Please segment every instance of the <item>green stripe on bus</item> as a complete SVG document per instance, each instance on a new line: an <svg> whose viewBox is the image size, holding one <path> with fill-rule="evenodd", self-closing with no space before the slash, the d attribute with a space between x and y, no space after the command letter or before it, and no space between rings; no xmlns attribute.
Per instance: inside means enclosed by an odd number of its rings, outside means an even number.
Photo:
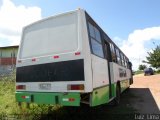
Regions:
<svg viewBox="0 0 160 120"><path fill-rule="evenodd" d="M105 86L105 87L98 88L93 91L92 93L91 102L91 106L95 106L106 103L109 101L109 86Z"/></svg>
<svg viewBox="0 0 160 120"><path fill-rule="evenodd" d="M111 90L112 88L111 92L112 90L112 97L116 97L116 85L118 84L115 83L111 85Z"/></svg>
<svg viewBox="0 0 160 120"><path fill-rule="evenodd" d="M49 93L33 92L16 92L16 101L19 102L35 103L40 104L54 104L52 105L58 104L64 106L80 106L80 93L64 93L66 94L62 93Z"/></svg>

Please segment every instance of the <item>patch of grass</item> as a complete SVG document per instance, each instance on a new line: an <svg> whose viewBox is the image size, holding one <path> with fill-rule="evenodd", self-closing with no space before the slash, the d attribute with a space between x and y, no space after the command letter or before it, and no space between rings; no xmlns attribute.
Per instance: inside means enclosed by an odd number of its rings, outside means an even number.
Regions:
<svg viewBox="0 0 160 120"><path fill-rule="evenodd" d="M0 78L0 113L6 114L10 114L19 113L18 107L15 101L15 95L14 97L15 87L15 75L13 75L9 76Z"/></svg>
<svg viewBox="0 0 160 120"><path fill-rule="evenodd" d="M141 70L137 70L136 72L135 70L135 75L141 74L145 72Z"/></svg>
<svg viewBox="0 0 160 120"><path fill-rule="evenodd" d="M156 70L158 71L155 71L155 74L160 74L160 70Z"/></svg>
<svg viewBox="0 0 160 120"><path fill-rule="evenodd" d="M5 117L10 117L10 115L18 115L21 119L28 120L35 118L38 119L38 118L40 119L44 114L53 113L62 106L44 105L30 104L28 109L25 103L23 103L21 109L18 105L18 104L15 99L15 73L11 74L13 75L0 77L0 116L3 115L7 116Z"/></svg>

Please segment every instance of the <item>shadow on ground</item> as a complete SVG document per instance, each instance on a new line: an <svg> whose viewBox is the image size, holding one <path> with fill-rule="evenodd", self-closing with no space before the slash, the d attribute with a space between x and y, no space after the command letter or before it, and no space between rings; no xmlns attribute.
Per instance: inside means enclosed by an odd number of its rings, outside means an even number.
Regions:
<svg viewBox="0 0 160 120"><path fill-rule="evenodd" d="M134 94L135 96L135 98L131 99L130 100L130 101L132 105L139 113L144 114L160 114L159 108L158 107L151 92L150 92L149 88L130 88L130 90L129 94Z"/></svg>
<svg viewBox="0 0 160 120"><path fill-rule="evenodd" d="M45 119L52 120L50 119L63 120L135 120L135 115L144 114L155 114L159 113L159 112L158 108L150 91L148 88L130 88L130 89L124 92L121 96L121 100L120 105L116 106L112 105L112 103L106 104L100 106L94 107L90 107L83 105L80 107L63 107L57 111L54 112L47 115L42 115L41 119Z"/></svg>

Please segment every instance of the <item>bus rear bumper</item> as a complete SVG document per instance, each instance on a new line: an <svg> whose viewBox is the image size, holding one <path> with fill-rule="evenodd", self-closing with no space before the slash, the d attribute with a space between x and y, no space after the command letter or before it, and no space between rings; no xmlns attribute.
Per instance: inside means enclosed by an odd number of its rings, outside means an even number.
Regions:
<svg viewBox="0 0 160 120"><path fill-rule="evenodd" d="M51 104L55 105L58 104L64 106L80 106L80 93L53 93L37 92L16 92L15 97L16 95L16 101L19 103L23 102L30 103L45 104Z"/></svg>

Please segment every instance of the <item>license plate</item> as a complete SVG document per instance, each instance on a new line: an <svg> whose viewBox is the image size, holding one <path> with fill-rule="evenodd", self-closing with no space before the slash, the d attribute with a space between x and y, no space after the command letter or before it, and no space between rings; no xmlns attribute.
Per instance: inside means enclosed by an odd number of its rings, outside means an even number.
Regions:
<svg viewBox="0 0 160 120"><path fill-rule="evenodd" d="M43 84L39 84L39 89L46 90L51 90L51 84L49 83L41 83Z"/></svg>

